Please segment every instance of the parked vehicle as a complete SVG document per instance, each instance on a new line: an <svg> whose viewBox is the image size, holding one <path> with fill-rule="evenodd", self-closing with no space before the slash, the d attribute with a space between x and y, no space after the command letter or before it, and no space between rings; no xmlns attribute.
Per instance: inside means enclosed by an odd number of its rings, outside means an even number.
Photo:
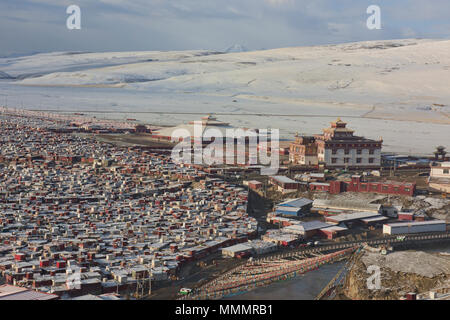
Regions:
<svg viewBox="0 0 450 320"><path fill-rule="evenodd" d="M187 295L192 292L192 289L188 288L181 288L179 292L181 295Z"/></svg>

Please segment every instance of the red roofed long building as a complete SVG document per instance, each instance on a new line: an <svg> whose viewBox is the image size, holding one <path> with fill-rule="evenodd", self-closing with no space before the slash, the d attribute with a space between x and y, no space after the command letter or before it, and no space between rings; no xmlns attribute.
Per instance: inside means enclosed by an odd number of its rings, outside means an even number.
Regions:
<svg viewBox="0 0 450 320"><path fill-rule="evenodd" d="M322 191L334 194L345 192L364 192L386 194L398 195L413 196L416 189L416 184L409 182L385 181L364 181L360 175L353 175L350 181L340 181L336 180L325 183L311 183L308 188L312 191Z"/></svg>

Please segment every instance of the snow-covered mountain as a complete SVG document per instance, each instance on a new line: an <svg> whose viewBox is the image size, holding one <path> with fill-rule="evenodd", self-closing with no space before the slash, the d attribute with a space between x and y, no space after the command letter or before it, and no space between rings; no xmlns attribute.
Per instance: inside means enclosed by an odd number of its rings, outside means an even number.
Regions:
<svg viewBox="0 0 450 320"><path fill-rule="evenodd" d="M0 88L0 94L7 95L10 105L16 101L38 104L42 108L53 106L73 108L92 108L179 112L213 112L235 114L250 113L255 114L342 115L371 120L384 138L388 124L393 138L397 129L408 121L439 124L449 133L450 115L450 40L428 40L406 39L404 40L375 41L319 46L286 48L258 51L242 52L243 47L233 46L231 52L221 52L204 50L160 52L117 52L95 53L60 52L13 58L0 58L0 78L8 76L15 79L1 80L6 89ZM287 116L285 121L293 121L291 125L281 124L291 132L308 132ZM238 120L249 126L259 125L261 121L242 117ZM363 130L369 127L360 124L362 120L353 120ZM303 126L310 126L315 120L302 121ZM424 134L429 133L429 126L423 129ZM385 120L397 121L395 126ZM405 130L405 140L409 137ZM397 141L396 146L403 144Z"/></svg>
<svg viewBox="0 0 450 320"><path fill-rule="evenodd" d="M300 47L248 52L240 52L224 54L208 51L156 52L86 53L61 53L41 54L13 59L0 59L0 71L15 77L22 78L21 85L121 87L132 90L146 90L170 92L188 92L200 94L215 94L236 95L246 99L270 101L277 103L300 104L333 104L337 106L351 106L365 109L372 115L390 114L408 108L411 114L405 115L403 111L399 115L406 119L424 118L435 121L449 123L449 118L442 116L442 112L447 112L450 101L450 41L416 40L366 42L312 47Z"/></svg>
<svg viewBox="0 0 450 320"><path fill-rule="evenodd" d="M0 79L12 79L15 78L10 75L4 72L0 71Z"/></svg>
<svg viewBox="0 0 450 320"><path fill-rule="evenodd" d="M244 45L238 44L234 44L234 45L227 48L224 52L228 53L232 53L245 52L249 51Z"/></svg>

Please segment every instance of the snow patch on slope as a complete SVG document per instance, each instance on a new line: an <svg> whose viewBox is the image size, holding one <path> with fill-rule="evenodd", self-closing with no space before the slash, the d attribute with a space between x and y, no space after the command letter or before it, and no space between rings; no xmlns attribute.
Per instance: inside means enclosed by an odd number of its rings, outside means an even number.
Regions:
<svg viewBox="0 0 450 320"><path fill-rule="evenodd" d="M289 106L294 110L301 106L313 108L324 106L335 108L337 114L346 108L357 109L358 113L370 118L450 123L449 113L450 89L450 41L406 39L406 40L372 41L321 46L284 48L258 51L223 53L212 51L134 52L102 53L55 53L8 59L0 59L0 71L21 79L15 83L29 86L112 87L131 93L147 92L163 94L231 97L247 101L260 102Z"/></svg>

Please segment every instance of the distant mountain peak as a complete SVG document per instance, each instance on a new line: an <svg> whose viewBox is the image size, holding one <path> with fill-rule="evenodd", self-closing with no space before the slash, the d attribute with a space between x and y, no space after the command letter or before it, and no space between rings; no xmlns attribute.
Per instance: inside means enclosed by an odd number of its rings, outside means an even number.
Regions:
<svg viewBox="0 0 450 320"><path fill-rule="evenodd" d="M0 79L13 79L15 78L5 72L0 71Z"/></svg>
<svg viewBox="0 0 450 320"><path fill-rule="evenodd" d="M226 49L225 48L225 52L229 53L240 52L245 52L249 50L244 46L240 44L234 44L234 45Z"/></svg>

